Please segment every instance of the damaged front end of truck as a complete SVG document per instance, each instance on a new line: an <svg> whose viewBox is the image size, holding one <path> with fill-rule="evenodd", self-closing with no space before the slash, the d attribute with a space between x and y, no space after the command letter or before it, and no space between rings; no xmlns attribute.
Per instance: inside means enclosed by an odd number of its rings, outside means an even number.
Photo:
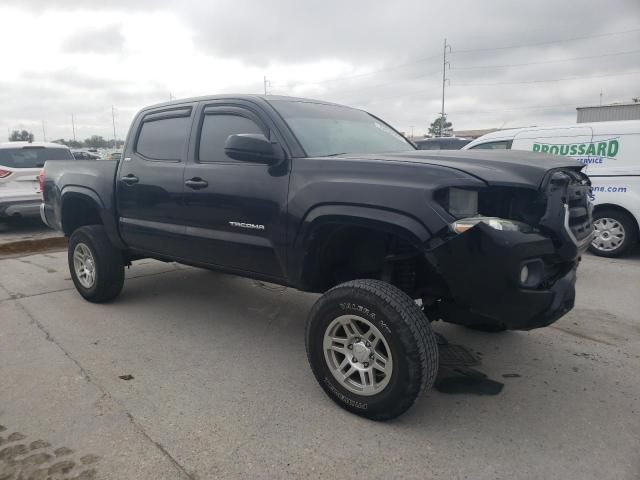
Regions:
<svg viewBox="0 0 640 480"><path fill-rule="evenodd" d="M528 330L549 325L570 311L574 307L575 295L576 268L592 237L592 208L589 200L590 180L578 169L550 169L538 189L488 186L481 188L445 188L434 193L434 202L455 220L431 240L425 253L426 259L441 282L446 294L438 298L426 296L423 300L425 311L430 318L473 327L493 326L498 329Z"/></svg>

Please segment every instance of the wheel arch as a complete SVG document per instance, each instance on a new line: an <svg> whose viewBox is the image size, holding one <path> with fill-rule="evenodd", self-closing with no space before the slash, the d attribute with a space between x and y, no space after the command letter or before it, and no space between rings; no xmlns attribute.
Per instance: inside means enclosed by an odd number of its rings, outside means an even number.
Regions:
<svg viewBox="0 0 640 480"><path fill-rule="evenodd" d="M624 213L630 216L633 220L635 224L636 231L640 231L640 223L637 216L633 212L626 208L618 204L610 203L602 203L594 206L593 214L594 213L604 210L612 210Z"/></svg>
<svg viewBox="0 0 640 480"><path fill-rule="evenodd" d="M70 187L63 190L60 203L60 222L63 233L67 236L71 235L75 229L85 225L98 224L103 224L100 212L103 208L102 203L96 193L89 189L80 187Z"/></svg>
<svg viewBox="0 0 640 480"><path fill-rule="evenodd" d="M337 284L337 281L328 281L323 275L327 273L327 255L330 255L346 243L345 248L353 248L353 235L368 239L365 246L372 249L370 253L371 258L384 253L381 249L385 240L396 239L418 252L422 251L424 242L431 238L431 233L421 222L405 214L389 210L368 207L347 205L326 205L315 208L307 214L293 243L290 266L298 287L307 291L321 292Z"/></svg>
<svg viewBox="0 0 640 480"><path fill-rule="evenodd" d="M60 194L59 209L57 217L59 220L60 228L66 236L70 236L74 230L82 226L94 224L98 224L103 225L109 238L115 247L125 251L126 246L120 238L116 221L116 213L105 205L98 193L88 187L72 185L64 188Z"/></svg>

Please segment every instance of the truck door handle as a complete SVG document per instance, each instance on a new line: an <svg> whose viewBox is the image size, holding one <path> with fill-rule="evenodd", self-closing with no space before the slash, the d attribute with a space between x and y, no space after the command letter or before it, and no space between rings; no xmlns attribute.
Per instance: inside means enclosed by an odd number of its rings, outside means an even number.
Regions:
<svg viewBox="0 0 640 480"><path fill-rule="evenodd" d="M207 187L209 183L205 180L199 177L195 177L185 181L185 185L189 188L196 190L203 189Z"/></svg>
<svg viewBox="0 0 640 480"><path fill-rule="evenodd" d="M136 176L132 174L129 174L129 175L122 177L121 176L121 181L128 185L132 185L137 183L139 182L139 178Z"/></svg>

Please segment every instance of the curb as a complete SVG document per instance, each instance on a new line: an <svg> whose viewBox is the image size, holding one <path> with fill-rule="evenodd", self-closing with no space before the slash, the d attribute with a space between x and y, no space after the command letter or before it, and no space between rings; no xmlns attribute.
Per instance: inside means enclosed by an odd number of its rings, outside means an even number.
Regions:
<svg viewBox="0 0 640 480"><path fill-rule="evenodd" d="M0 257L13 256L21 254L39 253L54 250L61 250L66 249L69 240L65 237L51 237L49 238L17 241L3 244L0 244Z"/></svg>

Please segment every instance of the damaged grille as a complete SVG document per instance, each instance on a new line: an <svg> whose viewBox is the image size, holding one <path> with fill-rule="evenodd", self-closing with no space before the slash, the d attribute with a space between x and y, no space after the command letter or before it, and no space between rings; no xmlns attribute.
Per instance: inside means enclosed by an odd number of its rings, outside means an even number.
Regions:
<svg viewBox="0 0 640 480"><path fill-rule="evenodd" d="M568 237L580 249L590 242L593 230L592 219L592 209L590 201L591 186L588 177L578 171L568 170L554 171L550 177L546 189L548 199L546 212L540 223L544 227L548 228L561 237Z"/></svg>
<svg viewBox="0 0 640 480"><path fill-rule="evenodd" d="M567 195L566 202L568 210L568 222L569 228L577 242L581 243L591 236L593 230L591 214L591 206L589 198L591 191L590 183L585 175L574 172L569 172L579 178L574 178L571 183L567 186Z"/></svg>

